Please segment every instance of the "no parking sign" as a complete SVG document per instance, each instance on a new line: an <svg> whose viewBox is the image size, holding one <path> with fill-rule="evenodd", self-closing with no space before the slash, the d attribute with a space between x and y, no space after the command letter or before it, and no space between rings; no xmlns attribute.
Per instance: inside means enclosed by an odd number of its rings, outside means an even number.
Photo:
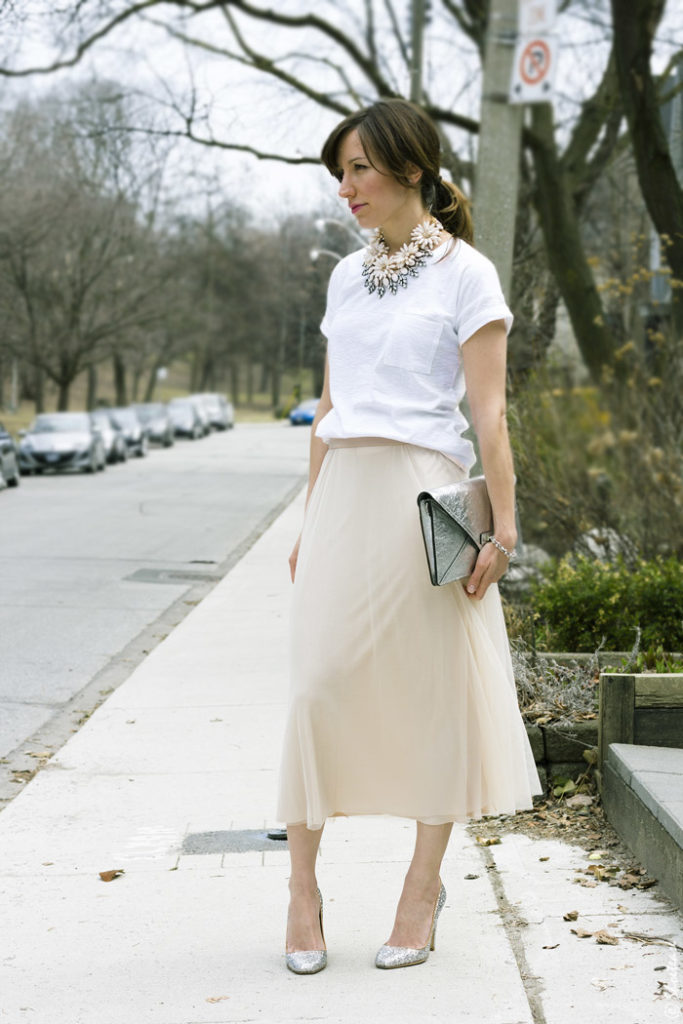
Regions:
<svg viewBox="0 0 683 1024"><path fill-rule="evenodd" d="M557 39L551 33L556 14L555 0L520 0L519 13L519 33L516 45L509 99L511 103L528 103L548 101L551 97L559 49Z"/></svg>

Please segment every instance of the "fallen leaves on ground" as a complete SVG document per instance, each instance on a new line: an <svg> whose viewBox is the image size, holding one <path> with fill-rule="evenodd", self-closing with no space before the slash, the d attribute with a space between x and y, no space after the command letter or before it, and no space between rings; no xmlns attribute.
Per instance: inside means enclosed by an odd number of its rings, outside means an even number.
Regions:
<svg viewBox="0 0 683 1024"><path fill-rule="evenodd" d="M105 882L109 882L120 876L124 874L124 869L112 869L99 872L99 876L101 880Z"/></svg>
<svg viewBox="0 0 683 1024"><path fill-rule="evenodd" d="M214 1004L218 1003L222 1001L229 1000L231 997L228 995L220 995L222 996L211 997L207 997L206 1002L209 1003Z"/></svg>
<svg viewBox="0 0 683 1024"><path fill-rule="evenodd" d="M501 837L486 837L476 836L476 840L478 844L488 847L489 846L496 845L501 843Z"/></svg>
<svg viewBox="0 0 683 1024"><path fill-rule="evenodd" d="M611 945L617 945L619 942L619 937L611 934L605 930L600 930L595 932L593 936L598 944Z"/></svg>
<svg viewBox="0 0 683 1024"><path fill-rule="evenodd" d="M568 912L563 915L563 920L568 921L573 921L577 920L579 911L577 910L573 910Z"/></svg>
<svg viewBox="0 0 683 1024"><path fill-rule="evenodd" d="M624 937L647 944L666 945L683 952L683 946L678 945L670 939L664 936L655 936L643 933L629 931L623 933Z"/></svg>
<svg viewBox="0 0 683 1024"><path fill-rule="evenodd" d="M572 928L571 932L579 938L588 938L593 937L598 944L610 945L614 945L618 944L619 940L618 936L613 935L604 929L593 931L589 931L579 926L576 928Z"/></svg>
<svg viewBox="0 0 683 1024"><path fill-rule="evenodd" d="M565 802L565 806L572 808L588 807L592 805L595 799L592 795L584 793L578 793L567 798Z"/></svg>

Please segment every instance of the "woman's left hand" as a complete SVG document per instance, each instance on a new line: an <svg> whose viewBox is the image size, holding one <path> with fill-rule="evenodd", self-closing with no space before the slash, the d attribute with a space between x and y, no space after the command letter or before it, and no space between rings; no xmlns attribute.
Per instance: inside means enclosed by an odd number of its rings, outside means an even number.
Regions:
<svg viewBox="0 0 683 1024"><path fill-rule="evenodd" d="M467 595L470 599L481 600L491 584L497 582L505 573L509 565L509 559L491 543L486 543L480 551L473 571L464 588Z"/></svg>

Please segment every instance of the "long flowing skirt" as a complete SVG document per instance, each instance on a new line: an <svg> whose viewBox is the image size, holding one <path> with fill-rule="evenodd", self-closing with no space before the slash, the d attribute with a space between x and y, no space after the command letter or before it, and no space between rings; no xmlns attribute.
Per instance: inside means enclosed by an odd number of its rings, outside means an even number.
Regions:
<svg viewBox="0 0 683 1024"><path fill-rule="evenodd" d="M443 454L410 444L377 444L331 447L326 455L306 512L295 582L291 623L291 695L282 756L277 817L280 821L317 828L333 815L389 814L435 824L527 809L542 790L517 702L506 631L497 586L491 586L482 601L467 598L461 581L437 588L430 584L416 501L418 491L463 479L464 470Z"/></svg>

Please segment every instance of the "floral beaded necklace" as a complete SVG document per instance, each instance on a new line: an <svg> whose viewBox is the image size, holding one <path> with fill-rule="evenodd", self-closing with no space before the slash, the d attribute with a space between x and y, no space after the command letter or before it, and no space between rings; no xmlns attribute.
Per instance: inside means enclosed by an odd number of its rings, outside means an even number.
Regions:
<svg viewBox="0 0 683 1024"><path fill-rule="evenodd" d="M410 240L392 255L380 228L375 229L371 240L364 253L362 274L365 286L371 295L375 290L381 299L388 289L391 294L396 294L399 287L407 288L409 277L418 277L418 272L433 254L433 250L438 246L443 227L434 217L419 224L411 231Z"/></svg>

